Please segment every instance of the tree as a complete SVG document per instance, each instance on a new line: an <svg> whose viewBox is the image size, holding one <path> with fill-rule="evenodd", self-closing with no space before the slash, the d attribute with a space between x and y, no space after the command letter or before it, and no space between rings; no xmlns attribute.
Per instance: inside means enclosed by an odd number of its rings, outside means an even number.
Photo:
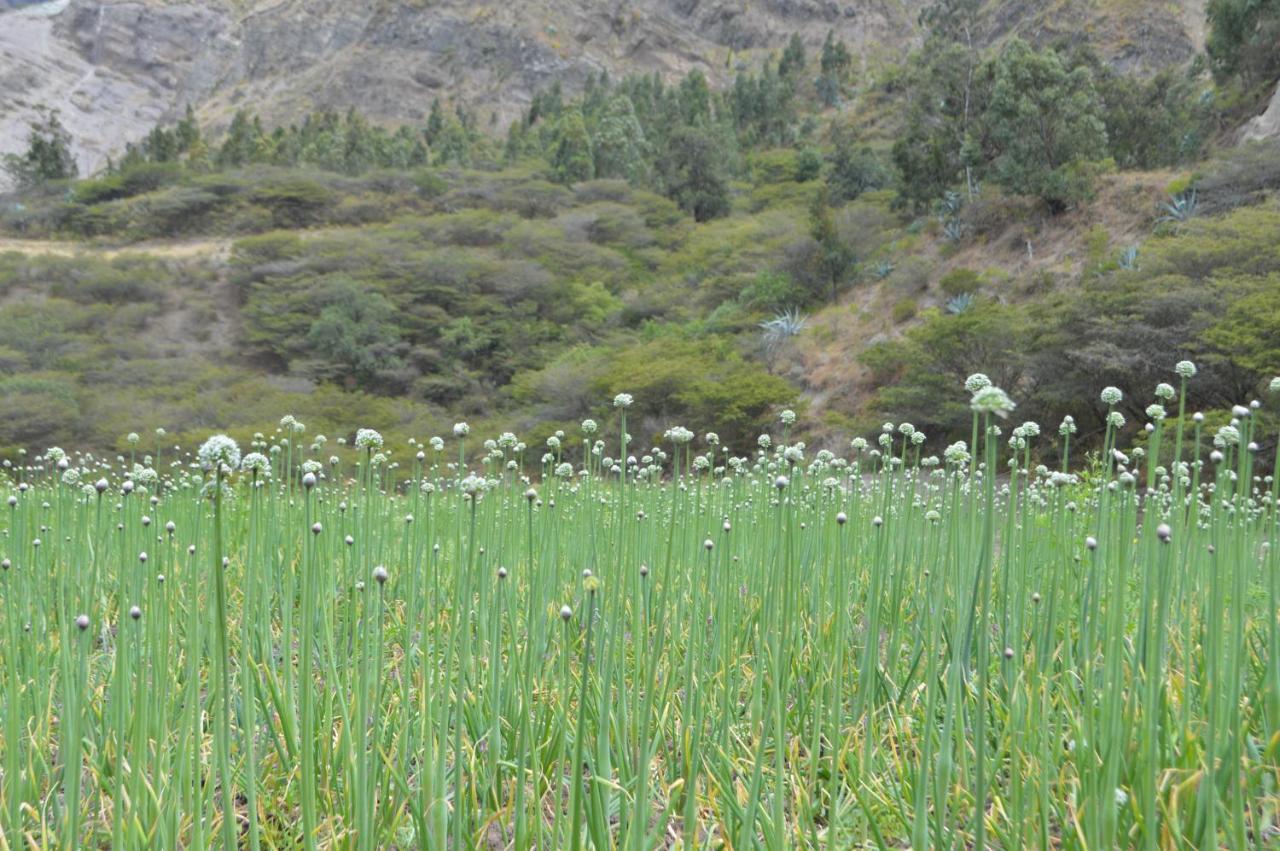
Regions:
<svg viewBox="0 0 1280 851"><path fill-rule="evenodd" d="M833 200L838 203L854 200L864 192L884 187L889 181L889 176L884 166L868 146L857 147L847 133L838 130L833 132L834 149L829 160L829 175L827 181Z"/></svg>
<svg viewBox="0 0 1280 851"><path fill-rule="evenodd" d="M325 305L305 336L312 359L306 363L309 371L321 378L341 380L349 386L371 386L377 389L395 380L397 370L403 369L401 335L393 320L397 312L393 304L378 292L366 289L348 278L332 280L320 299Z"/></svg>
<svg viewBox="0 0 1280 851"><path fill-rule="evenodd" d="M1239 76L1247 89L1280 79L1280 0L1210 0L1206 10L1209 27L1205 45L1215 76L1222 82Z"/></svg>
<svg viewBox="0 0 1280 851"><path fill-rule="evenodd" d="M815 196L809 211L809 235L819 247L814 259L817 267L818 277L830 286L830 301L834 303L838 295L839 288L844 281L855 260L852 249L842 240L835 225L834 218L829 202L827 190L824 185Z"/></svg>
<svg viewBox="0 0 1280 851"><path fill-rule="evenodd" d="M903 88L905 125L893 147L892 158L899 171L899 196L901 200L918 208L929 205L962 180L972 192L987 147L981 118L988 98L990 66L973 67L974 55L962 44L941 41L916 55L907 70Z"/></svg>
<svg viewBox="0 0 1280 851"><path fill-rule="evenodd" d="M971 125L978 112L975 102L976 77L981 60L981 53L975 43L980 19L982 0L936 0L923 9L919 21L928 31L926 53L933 53L943 48L950 48L951 61L956 65L960 115L959 120L960 136L963 140L962 148L972 144ZM970 198L976 193L972 162L964 161L965 182Z"/></svg>
<svg viewBox="0 0 1280 851"><path fill-rule="evenodd" d="M1102 117L1107 133L1108 150L1121 169L1152 169L1174 166L1199 159L1214 129L1212 101L1202 96L1203 88L1193 77L1172 69L1163 69L1147 80L1130 74L1120 74L1101 64L1094 72L1096 85L1103 108Z"/></svg>
<svg viewBox="0 0 1280 851"><path fill-rule="evenodd" d="M676 98L678 102L681 123L692 125L700 125L711 121L711 94L709 85L705 76L699 69L694 69L683 78L676 92Z"/></svg>
<svg viewBox="0 0 1280 851"><path fill-rule="evenodd" d="M28 188L45 184L50 181L76 178L78 171L71 149L71 136L59 120L56 112L41 110L29 125L28 146L24 153L4 155L3 162L4 169L19 188Z"/></svg>
<svg viewBox="0 0 1280 851"><path fill-rule="evenodd" d="M431 105L424 133L427 141L428 145L434 145L437 139L443 130L445 125L445 119L442 107L439 98L434 98Z"/></svg>
<svg viewBox="0 0 1280 851"><path fill-rule="evenodd" d="M834 107L839 101L841 86L847 76L851 63L851 55L843 42L835 39L833 32L829 30L823 45L820 62L821 73L816 84L817 92L820 100L827 108Z"/></svg>
<svg viewBox="0 0 1280 851"><path fill-rule="evenodd" d="M260 123L256 116L252 116L247 110L238 110L234 115L226 136L217 154L217 164L221 166L239 166L258 160L266 146Z"/></svg>
<svg viewBox="0 0 1280 851"><path fill-rule="evenodd" d="M452 163L465 166L470 164L470 137L462 123L457 118L448 118L432 146L433 162L437 165L446 165Z"/></svg>
<svg viewBox="0 0 1280 851"><path fill-rule="evenodd" d="M1107 140L1099 102L1090 72L1081 66L1068 71L1054 50L1037 51L1018 38L1009 43L994 62L991 100L983 117L997 152L991 167L997 180L1010 192L1041 197L1056 212L1087 196L1092 189L1089 164L1105 157Z"/></svg>
<svg viewBox="0 0 1280 851"><path fill-rule="evenodd" d="M576 108L564 113L556 124L555 137L551 160L552 172L556 181L566 184L592 179L594 169L591 142L581 111Z"/></svg>
<svg viewBox="0 0 1280 851"><path fill-rule="evenodd" d="M599 178L621 178L633 182L640 182L647 172L645 135L636 116L632 101L626 94L618 94L611 98L604 107L591 141L595 167L595 176Z"/></svg>
<svg viewBox="0 0 1280 851"><path fill-rule="evenodd" d="M782 54L778 66L778 73L785 78L791 78L802 72L806 64L806 53L803 43L798 34L792 33L787 45Z"/></svg>
<svg viewBox="0 0 1280 851"><path fill-rule="evenodd" d="M935 0L922 10L919 17L919 22L927 31L929 39L941 42L953 42L962 44L972 51L977 34L982 4L982 0Z"/></svg>
<svg viewBox="0 0 1280 851"><path fill-rule="evenodd" d="M829 30L823 45L820 62L820 68L823 75L831 78L838 82L843 82L851 66L851 55L844 43L834 37L833 31Z"/></svg>
<svg viewBox="0 0 1280 851"><path fill-rule="evenodd" d="M188 153L201 142L201 131L192 106L188 104L183 118L177 124L175 130L178 143L178 149L180 153Z"/></svg>
<svg viewBox="0 0 1280 851"><path fill-rule="evenodd" d="M662 161L666 194L700 223L728 213L729 205L728 185L723 173L723 151L706 129L685 126L675 130L670 137L667 155Z"/></svg>
<svg viewBox="0 0 1280 851"><path fill-rule="evenodd" d="M1021 387L1029 373L1028 355L1032 349L1034 324L1028 321L1023 308L982 301L959 316L928 313L922 323L908 331L902 339L883 342L869 347L859 358L871 371L873 381L880 387L876 395L876 408L910 422L943 440L952 437L966 437L970 418L969 395L964 389L965 378L974 372L986 372L999 387Z"/></svg>

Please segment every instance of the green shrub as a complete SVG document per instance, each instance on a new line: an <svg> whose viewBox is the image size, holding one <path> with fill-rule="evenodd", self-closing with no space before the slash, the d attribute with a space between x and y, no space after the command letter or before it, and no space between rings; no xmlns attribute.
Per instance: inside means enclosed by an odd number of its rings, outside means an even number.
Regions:
<svg viewBox="0 0 1280 851"><path fill-rule="evenodd" d="M805 300L807 294L803 293L789 274L769 270L761 270L747 287L740 293L739 298L742 303L753 308L778 311L800 304Z"/></svg>
<svg viewBox="0 0 1280 851"><path fill-rule="evenodd" d="M918 311L918 304L916 300L912 298L906 298L895 303L892 309L892 318L895 324L900 324L909 320L915 317Z"/></svg>
<svg viewBox="0 0 1280 851"><path fill-rule="evenodd" d="M759 431L770 423L772 410L795 404L796 391L784 380L743 359L725 340L709 339L688 340L661 338L616 352L608 362L607 371L595 382L595 398L607 399L620 392L632 392L637 400L627 420L640 442L660 439L663 428L682 423L705 423L719 434L726 445L740 451L750 447Z"/></svg>
<svg viewBox="0 0 1280 851"><path fill-rule="evenodd" d="M952 270L942 277L939 282L939 287L946 296L953 297L969 293L974 293L978 291L982 284L981 276L973 270L961 267Z"/></svg>
<svg viewBox="0 0 1280 851"><path fill-rule="evenodd" d="M203 220L223 202L217 195L195 187L178 186L148 195L136 202L136 208L140 214L139 228L142 235L168 237L199 230L208 224Z"/></svg>
<svg viewBox="0 0 1280 851"><path fill-rule="evenodd" d="M922 256L914 255L903 259L894 269L885 281L894 293L904 296L915 296L926 291L935 271L935 264L930 260Z"/></svg>
<svg viewBox="0 0 1280 851"><path fill-rule="evenodd" d="M414 183L418 192L423 198L430 200L438 198L446 193L449 189L449 183L435 171L424 169L414 173Z"/></svg>
<svg viewBox="0 0 1280 851"><path fill-rule="evenodd" d="M67 434L69 425L77 423L81 413L73 385L64 378L31 374L0 379L0 408L7 412L0 419L0 446L25 446L38 441L43 442L52 434Z"/></svg>
<svg viewBox="0 0 1280 851"><path fill-rule="evenodd" d="M72 198L77 204L89 205L129 197L153 191L165 185L178 181L183 175L182 166L175 162L140 162L113 173L94 179L82 181L76 184L72 192Z"/></svg>
<svg viewBox="0 0 1280 851"><path fill-rule="evenodd" d="M273 226L281 228L298 228L312 226L322 220L324 211L333 202L333 193L327 188L314 180L303 177L288 177L275 180L251 192L253 202L270 211Z"/></svg>
<svg viewBox="0 0 1280 851"><path fill-rule="evenodd" d="M1237 207L1258 203L1269 193L1280 189L1280 139L1271 139L1224 150L1217 159L1206 167L1204 173L1195 183L1199 212L1203 215L1215 215Z"/></svg>
<svg viewBox="0 0 1280 851"><path fill-rule="evenodd" d="M815 175L803 178L799 176L801 168L801 153L791 149L771 149L754 153L748 158L747 167L752 181L758 185L762 185L812 179Z"/></svg>

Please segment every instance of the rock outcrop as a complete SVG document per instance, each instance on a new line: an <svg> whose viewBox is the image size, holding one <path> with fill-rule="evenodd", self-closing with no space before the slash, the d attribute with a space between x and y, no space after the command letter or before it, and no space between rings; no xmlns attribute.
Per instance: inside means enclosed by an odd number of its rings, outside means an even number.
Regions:
<svg viewBox="0 0 1280 851"><path fill-rule="evenodd" d="M829 30L844 39L862 68L901 58L918 42L917 16L925 0L525 0L178 0L0 0L0 154L24 148L28 123L40 106L55 109L72 134L81 171L93 170L161 120L174 120L189 103L213 126L225 124L237 108L251 107L271 123L290 122L312 109L357 107L376 121L421 121L434 98L456 98L498 131L527 105L533 94L558 79L570 91L601 69L616 75L656 72L672 79L698 66L716 83L726 84L740 66L781 47L794 31L816 50ZM1139 69L1185 59L1195 47L1175 16L1164 16L1150 39L1130 31L1119 48L1105 48L1110 59ZM1062 31L1041 5L1020 0L998 0L992 11L989 38ZM1107 13L1091 11L1092 33Z"/></svg>

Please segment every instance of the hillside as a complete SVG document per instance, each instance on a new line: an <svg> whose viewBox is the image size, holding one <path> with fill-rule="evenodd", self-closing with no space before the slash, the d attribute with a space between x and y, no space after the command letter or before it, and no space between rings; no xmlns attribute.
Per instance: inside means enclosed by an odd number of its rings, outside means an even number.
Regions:
<svg viewBox="0 0 1280 851"><path fill-rule="evenodd" d="M613 180L558 186L537 172L444 170L358 179L266 169L187 179L205 187L217 182L222 201L177 239L119 233L76 244L9 237L0 243L0 395L9 414L0 428L0 445L60 442L114 447L127 431L164 426L178 440L219 424L240 431L265 430L284 411L307 411L319 432L342 433L357 419L392 434L423 437L464 418L491 431L512 428L535 442L588 416L608 417L604 401L625 390L638 397L632 429L643 440L656 440L672 422L701 422L717 429L730 446L745 446L781 405L805 404L816 447L875 428L883 409L941 436L961 408L963 375L985 369L1021 390L1028 417L1078 409L1078 389L1107 379L1140 395L1182 357L1195 359L1206 373L1192 401L1211 409L1247 395L1271 363L1276 275L1280 275L1277 151L1267 147L1212 163L1198 174L1200 215L1174 227L1156 223L1158 205L1185 176L1154 172L1106 177L1094 201L1065 216L1050 217L1015 199L992 198L965 211L971 229L957 245L935 220L894 213L889 192L869 192L836 211L837 228L863 259L860 279L833 305L818 308L798 335L771 347L756 326L794 298L784 290L807 279L808 208L819 185L758 159L752 180L736 184L731 215L700 225L666 199ZM300 212L278 194L306 179L327 192L324 203ZM174 186L120 202L152 215L183 189ZM1105 311L1129 317L1126 333L1115 335ZM958 313L949 303L965 293L971 303ZM1235 302L1256 307L1255 317L1237 314Z"/></svg>
<svg viewBox="0 0 1280 851"><path fill-rule="evenodd" d="M641 442L656 441L675 423L698 421L740 452L784 406L806 408L804 440L831 448L904 417L939 441L968 434L963 378L986 371L1020 399L1019 415L1049 423L1071 410L1088 449L1102 433L1102 411L1079 412L1077 401L1101 380L1125 389L1130 431L1142 429L1145 397L1176 360L1194 360L1202 371L1187 400L1212 416L1263 387L1276 368L1276 194L1280 187L1280 144L1268 137L1237 145L1243 126L1254 130L1280 70L1266 47L1271 19L1231 36L1186 24L1187 39L1209 38L1209 55L1185 63L1103 26L1088 39L1071 38L1046 11L948 0L929 7L927 47L861 68L859 44L839 38L824 7L751 6L739 26L777 14L797 24L780 52L743 40L730 73L705 61L683 74L552 74L550 87L512 85L487 97L473 86L497 61L429 100L424 117L398 124L381 111L383 87L368 82L360 110L269 111L307 80L308 61L327 68L343 51L298 52L301 69L235 106L222 87L174 120L160 120L100 173L77 178L75 130L39 109L26 151L3 162L22 189L0 199L0 401L12 414L0 424L0 453L47 441L116 449L129 431L162 427L181 440L221 426L247 436L295 410L324 433L347 434L357 424L420 440L462 418L488 431L516 430L534 445L588 417L607 418L614 393L636 396L630 424ZM60 33L88 7L38 4L3 13ZM733 42L698 3L662 9L700 22L681 37ZM494 127L484 117L487 108L514 109L511 122ZM1137 6L1102 4L1089 15L1133 15ZM165 16L177 7L132 6L140 16ZM440 3L420 20L439 23L453 7ZM344 90L339 77L324 71L333 98ZM346 44L367 47L368 22ZM249 65L267 81L271 63Z"/></svg>
<svg viewBox="0 0 1280 851"><path fill-rule="evenodd" d="M338 0L210 0L198 3L151 0L48 0L0 12L0 154L20 150L37 107L56 108L71 134L81 172L93 172L162 120L175 121L189 105L210 126L225 127L236 109L249 105L279 124L300 119L309 110L358 108L374 122L423 122L434 98L456 101L479 114L481 123L499 132L529 104L534 94L556 83L575 94L590 75L656 73L671 82L697 67L718 87L730 84L736 71L783 47L793 32L815 50L830 30L851 46L860 74L899 62L921 39L917 20L923 1L779 0L743 3L732 0L532 0L515 4L480 0L372 0L355 4ZM1203 44L1203 0L1098 3L1084 0L1039 4L1018 0L997 0L977 37L985 45L1017 34L1039 43L1086 40L1117 68L1147 73L1186 62Z"/></svg>

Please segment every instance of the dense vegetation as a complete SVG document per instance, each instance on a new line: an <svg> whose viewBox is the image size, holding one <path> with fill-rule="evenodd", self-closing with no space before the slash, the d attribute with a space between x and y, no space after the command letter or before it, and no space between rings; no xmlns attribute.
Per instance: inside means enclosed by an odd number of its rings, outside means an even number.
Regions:
<svg viewBox="0 0 1280 851"><path fill-rule="evenodd" d="M1243 106L1275 78L1261 51L1274 14L1268 5L1210 4L1212 79L1196 64L1141 78L1112 71L1084 46L983 40L990 23L972 0L944 0L926 11L927 44L902 65L859 77L846 47L832 36L816 51L793 39L779 55L717 92L698 71L671 85L652 75L613 80L602 73L572 97L553 85L498 139L463 104L434 103L424 127L379 128L356 114L314 113L297 125L271 127L247 110L216 135L193 116L155 130L102 174L78 181L55 115L34 126L30 151L5 163L25 191L0 209L0 229L22 239L76 240L100 249L77 257L13 255L0 259L0 398L22 412L0 423L0 451L53 440L115 448L143 410L183 435L218 424L251 433L303 397L325 429L352 428L344 410L366 410L369 424L409 437L463 415L547 434L589 415L619 387L652 388L634 422L654 436L673 418L699 418L739 446L778 407L808 396L822 400L816 440L869 430L886 414L907 414L943 434L965 433L951 378L981 368L1000 375L1035 416L1056 417L1099 374L1124 388L1148 384L1159 356L1174 351L1199 359L1224 384L1191 400L1209 410L1252 391L1265 376L1277 327L1266 284L1279 265L1268 237L1280 175L1275 144L1215 150ZM1118 244L1102 222L1086 230L1072 218L1106 219L1096 193L1123 185L1136 168L1154 188L1128 217L1151 234ZM815 348L842 349L866 370L834 387L810 376ZM1049 261L1033 257L1033 244L1066 236L1081 246ZM1214 248L1224 232L1234 239L1232 253ZM108 247L157 242L116 254Z"/></svg>
<svg viewBox="0 0 1280 851"><path fill-rule="evenodd" d="M8 474L1 582L0 831L10 847L617 848L632 851L664 845L790 848L1164 848L1247 847L1276 828L1280 696L1277 478L1255 463L1257 441L1274 439L1251 406L1217 429L1187 415L1186 388L1213 382L1184 361L1156 388L1144 447L1122 442L1121 390L1103 389L1105 455L1083 475L1031 465L1045 445L1058 444L1063 467L1077 427L1066 417L1055 440L1027 421L1006 438L997 426L1015 405L983 375L966 379L976 452L963 441L926 456L924 434L905 422L838 455L792 443L790 410L744 456L727 451L717 436L672 427L657 447L628 441L628 415L641 401L620 393L604 428L590 420L534 449L509 433L489 441L476 473L465 469L470 428L456 424L452 439L393 445L366 428L346 447L287 417L246 456L225 434L209 438L195 455L148 435L115 462L53 449Z"/></svg>
<svg viewBox="0 0 1280 851"><path fill-rule="evenodd" d="M189 114L152 132L103 173L80 179L57 115L41 116L27 151L3 162L19 191L1 204L0 376L0 848L620 848L1261 848L1275 840L1280 809L1280 454L1280 142L1234 147L1230 133L1280 75L1276 0L1209 0L1208 61L1139 78L1112 71L1085 47L995 39L980 0L939 0L925 11L926 45L903 64L857 78L849 51L832 35L812 56L800 39L720 92L696 71L681 79L595 77L581 93L549 88L500 139L463 105L435 103L424 127L375 127L353 110L276 128L246 109L217 134Z"/></svg>

